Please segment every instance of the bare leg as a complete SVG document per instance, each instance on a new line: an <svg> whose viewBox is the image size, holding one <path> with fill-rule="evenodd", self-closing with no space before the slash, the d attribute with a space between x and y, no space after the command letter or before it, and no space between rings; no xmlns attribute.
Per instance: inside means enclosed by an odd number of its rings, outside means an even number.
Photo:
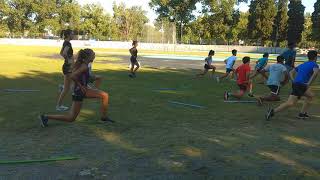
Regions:
<svg viewBox="0 0 320 180"><path fill-rule="evenodd" d="M79 113L81 109L82 103L83 102L77 101L73 101L72 107L71 108L68 114L62 115L46 115L49 120L54 120L67 122L71 122L75 121L75 120Z"/></svg>
<svg viewBox="0 0 320 180"><path fill-rule="evenodd" d="M137 61L137 63L135 63L136 67L133 71L134 74L140 67L140 65Z"/></svg>
<svg viewBox="0 0 320 180"><path fill-rule="evenodd" d="M99 89L101 85L103 78L100 76L96 76L95 79L95 87Z"/></svg>
<svg viewBox="0 0 320 180"><path fill-rule="evenodd" d="M265 72L260 72L260 73L264 78L266 81L268 78L268 77Z"/></svg>
<svg viewBox="0 0 320 180"><path fill-rule="evenodd" d="M135 65L136 64L132 63L131 64L130 72L133 74L134 73L134 69Z"/></svg>
<svg viewBox="0 0 320 180"><path fill-rule="evenodd" d="M245 93L245 91L243 90L241 90L236 93L231 93L230 96L240 99Z"/></svg>
<svg viewBox="0 0 320 180"><path fill-rule="evenodd" d="M226 73L219 78L222 79L223 79L229 76L230 73Z"/></svg>
<svg viewBox="0 0 320 180"><path fill-rule="evenodd" d="M103 118L107 117L107 113L109 100L109 96L106 92L98 90L88 89L87 88L86 97L89 98L96 98L101 99L102 103L101 108L102 119Z"/></svg>
<svg viewBox="0 0 320 180"><path fill-rule="evenodd" d="M278 107L275 109L274 108L274 113L277 113L289 108L295 105L298 101L299 100L297 96L290 95L288 100L286 100L288 101L282 104Z"/></svg>
<svg viewBox="0 0 320 180"><path fill-rule="evenodd" d="M271 94L271 95L263 97L261 97L259 98L263 101L273 102L271 101L280 101L280 97L279 96L275 94Z"/></svg>
<svg viewBox="0 0 320 180"><path fill-rule="evenodd" d="M215 77L214 76L216 70L216 67L213 67L211 77Z"/></svg>
<svg viewBox="0 0 320 180"><path fill-rule="evenodd" d="M254 73L250 78L251 79L255 78L258 74L258 72L256 70Z"/></svg>
<svg viewBox="0 0 320 180"><path fill-rule="evenodd" d="M309 107L313 99L314 95L314 93L309 89L308 89L305 94L306 99L304 100L303 105L301 111L301 113L307 113Z"/></svg>
<svg viewBox="0 0 320 180"><path fill-rule="evenodd" d="M208 71L208 69L203 69L205 70L201 73L197 74L197 77L202 76L204 76Z"/></svg>
<svg viewBox="0 0 320 180"><path fill-rule="evenodd" d="M70 78L71 74L68 74L64 76L64 86L63 90L60 95L60 96L57 102L57 106L61 106L62 104L62 102L64 98L68 93L72 84L72 80Z"/></svg>

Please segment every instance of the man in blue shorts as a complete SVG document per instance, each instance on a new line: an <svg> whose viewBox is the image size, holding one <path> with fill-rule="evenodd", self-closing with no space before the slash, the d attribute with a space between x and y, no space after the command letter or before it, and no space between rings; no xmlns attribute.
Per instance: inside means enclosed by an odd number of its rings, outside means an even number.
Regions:
<svg viewBox="0 0 320 180"><path fill-rule="evenodd" d="M232 56L231 56L224 61L226 65L226 73L220 77L215 78L217 79L217 82L221 82L219 81L229 76L231 72L234 72L234 68L233 67L237 59L237 50L233 49L235 50L232 50Z"/></svg>
<svg viewBox="0 0 320 180"><path fill-rule="evenodd" d="M315 51L309 51L308 53L308 57L309 61L302 64L297 67L290 72L290 78L293 79L292 88L292 92L289 98L286 102L282 104L278 107L274 109L269 109L266 115L266 120L268 120L276 114L286 109L295 105L301 97L305 97L307 99L305 99L300 113L297 117L301 119L305 119L309 118L307 111L314 97L314 93L312 92L310 87L317 76L319 72L319 67L316 62L317 60L317 52Z"/></svg>

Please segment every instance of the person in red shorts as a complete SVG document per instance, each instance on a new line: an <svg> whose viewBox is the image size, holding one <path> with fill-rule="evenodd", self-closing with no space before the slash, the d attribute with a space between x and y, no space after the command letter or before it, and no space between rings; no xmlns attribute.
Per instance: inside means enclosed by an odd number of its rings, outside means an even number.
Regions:
<svg viewBox="0 0 320 180"><path fill-rule="evenodd" d="M233 93L227 92L227 90L224 94L224 99L226 102L229 98L230 97L234 97L238 99L239 99L249 90L250 94L252 90L252 84L250 80L250 74L251 70L250 63L250 57L247 56L242 59L243 64L236 69L235 73L236 73L238 78L237 83L240 89L239 92Z"/></svg>

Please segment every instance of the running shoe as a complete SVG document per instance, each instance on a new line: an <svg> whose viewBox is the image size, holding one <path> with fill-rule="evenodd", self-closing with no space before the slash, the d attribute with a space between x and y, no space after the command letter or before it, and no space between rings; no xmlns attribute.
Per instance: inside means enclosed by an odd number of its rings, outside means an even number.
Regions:
<svg viewBox="0 0 320 180"><path fill-rule="evenodd" d="M40 116L38 117L40 121L41 126L44 127L48 127L48 117L43 114L40 114L42 115L38 115Z"/></svg>

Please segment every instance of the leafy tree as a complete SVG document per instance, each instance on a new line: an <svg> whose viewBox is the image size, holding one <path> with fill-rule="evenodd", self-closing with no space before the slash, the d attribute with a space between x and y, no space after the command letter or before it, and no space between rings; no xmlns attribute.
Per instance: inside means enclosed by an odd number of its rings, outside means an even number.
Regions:
<svg viewBox="0 0 320 180"><path fill-rule="evenodd" d="M108 40L111 36L111 31L110 27L111 23L111 17L109 14L105 14L102 6L98 4L87 4L82 8L81 15L81 30L87 35L92 38L95 38L99 40Z"/></svg>
<svg viewBox="0 0 320 180"><path fill-rule="evenodd" d="M316 45L315 41L313 41L312 30L313 26L312 25L312 17L310 13L307 13L305 16L304 31L302 33L302 39L299 45L299 47L306 48L313 47L317 46Z"/></svg>
<svg viewBox="0 0 320 180"><path fill-rule="evenodd" d="M305 19L304 14L305 8L302 4L301 0L290 0L289 6L288 17L289 15L288 24L288 29L287 40L289 43L293 43L297 44L301 41L302 35L302 33L304 29L304 23Z"/></svg>
<svg viewBox="0 0 320 180"><path fill-rule="evenodd" d="M14 35L15 31L16 32L23 36L28 35L26 34L30 29L31 26L32 28L33 22L32 18L33 12L32 6L33 4L33 0L4 0L6 1L1 1L1 10L2 18L5 22L9 30L11 35Z"/></svg>
<svg viewBox="0 0 320 180"><path fill-rule="evenodd" d="M141 30L146 23L148 22L148 18L145 16L146 12L141 9L143 8L135 6L134 6L130 8L126 8L126 7L122 2L119 6L115 3L114 2L113 7L114 14L113 18L116 25L119 31L120 37L122 37L121 41L122 40L131 40L140 38L142 34Z"/></svg>
<svg viewBox="0 0 320 180"><path fill-rule="evenodd" d="M34 12L34 17L35 25L34 30L33 28L34 33L42 33L51 32L55 34L60 30L59 20L59 16L57 7L56 0L34 0L33 6ZM43 6L44 2L47 5Z"/></svg>
<svg viewBox="0 0 320 180"><path fill-rule="evenodd" d="M248 19L249 13L247 12L242 12L241 11L240 16L239 22L235 28L235 34L237 34L237 40L247 41L248 38L247 34L248 36L248 28L247 30L248 24Z"/></svg>
<svg viewBox="0 0 320 180"><path fill-rule="evenodd" d="M80 24L81 7L76 1L70 0L56 0L56 7L58 11L57 10L58 13L60 28L63 29L69 28L75 30L79 30Z"/></svg>
<svg viewBox="0 0 320 180"><path fill-rule="evenodd" d="M312 14L312 19L311 17L312 23L312 39L318 41L320 41L320 32L319 34L320 30L320 0L316 0L318 1L314 4L314 9L315 9L313 13Z"/></svg>
<svg viewBox="0 0 320 180"><path fill-rule="evenodd" d="M253 0L251 3L249 11L250 14L248 18L249 19L248 30L248 34L251 40L262 43L262 45L265 45L266 41L270 40L272 34L273 28L274 19L276 15L276 8L274 2L274 0Z"/></svg>
<svg viewBox="0 0 320 180"><path fill-rule="evenodd" d="M275 18L273 29L272 38L276 44L274 45L277 47L279 47L281 42L284 42L287 38L288 24L287 26L288 18L288 0L278 0L277 4L278 8L277 16Z"/></svg>
<svg viewBox="0 0 320 180"><path fill-rule="evenodd" d="M196 10L196 4L199 0L182 0L184 1L178 0L151 0L150 4L149 2L150 7L154 9L158 15L158 19L166 18L170 19L171 22L175 22L176 26L178 27L177 29L177 33L179 38L179 42L181 42L182 34L183 30L183 26L194 20L195 16L194 17L193 11Z"/></svg>

